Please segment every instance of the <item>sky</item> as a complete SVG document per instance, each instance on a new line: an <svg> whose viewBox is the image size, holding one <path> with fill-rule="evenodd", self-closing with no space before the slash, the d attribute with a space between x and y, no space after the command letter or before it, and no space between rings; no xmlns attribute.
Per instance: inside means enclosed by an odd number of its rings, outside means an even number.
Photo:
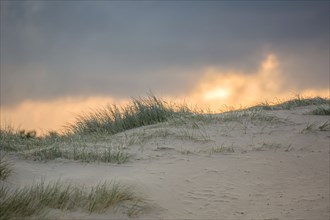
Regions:
<svg viewBox="0 0 330 220"><path fill-rule="evenodd" d="M44 129L58 129L60 125L72 119L73 115L87 109L103 106L109 103L125 103L131 97L144 96L150 91L159 96L170 99L187 100L192 104L218 111L224 106L248 106L268 100L283 99L299 94L310 96L319 95L329 97L329 1L154 1L2 1L1 6L0 70L1 68L0 95L1 119L22 127Z"/></svg>

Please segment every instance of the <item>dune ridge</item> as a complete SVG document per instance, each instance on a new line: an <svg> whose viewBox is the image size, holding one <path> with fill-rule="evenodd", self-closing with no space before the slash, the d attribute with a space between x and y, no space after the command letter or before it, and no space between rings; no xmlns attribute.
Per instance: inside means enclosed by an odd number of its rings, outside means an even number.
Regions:
<svg viewBox="0 0 330 220"><path fill-rule="evenodd" d="M136 110L130 108L130 115L113 111L117 119L108 114L110 120L99 123L104 119L98 114L84 116L86 124L94 120L93 126L106 125L110 130L71 129L66 135L52 133L44 137L23 137L14 130L1 128L1 145L2 161L9 161L11 173L1 180L1 188L11 189L32 186L41 180L50 183L58 181L89 189L100 183L116 181L124 186L130 186L139 199L110 206L96 212L90 212L78 206L70 210L45 206L45 217L63 219L104 219L115 218L162 219L329 219L329 183L330 103L328 99L312 98L310 99L296 99L274 105L264 104L245 109L216 114L197 113L184 108L170 108L158 99L148 102L139 101L144 105L135 104ZM1 207L6 204L6 195L1 194ZM135 126L119 125L118 122L135 123ZM31 214L31 219L38 216ZM160 109L167 110L160 113ZM101 121L94 121L98 117ZM126 128L114 130L112 128ZM165 118L159 117L165 114Z"/></svg>

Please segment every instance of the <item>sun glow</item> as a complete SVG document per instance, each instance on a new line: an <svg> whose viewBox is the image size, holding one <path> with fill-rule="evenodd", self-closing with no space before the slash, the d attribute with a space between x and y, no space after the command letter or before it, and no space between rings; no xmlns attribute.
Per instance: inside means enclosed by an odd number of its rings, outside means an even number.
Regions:
<svg viewBox="0 0 330 220"><path fill-rule="evenodd" d="M117 100L111 97L90 97L86 98L80 97L68 97L59 99L47 101L38 101L28 100L23 102L17 106L13 107L1 108L1 126L6 126L3 124L13 124L17 129L36 130L39 135L41 135L54 130L61 131L66 124L73 122L76 116L85 113L92 111L99 108L104 107L108 104L115 104L122 105L128 103L128 99L123 99Z"/></svg>
<svg viewBox="0 0 330 220"><path fill-rule="evenodd" d="M245 107L258 104L265 101L269 103L283 101L293 98L298 94L303 97L312 97L319 96L329 98L329 89L319 90L315 89L297 90L294 86L294 82L286 82L280 68L280 62L274 54L269 54L260 64L259 69L254 73L248 73L237 71L226 71L211 67L202 72L200 77L190 91L173 96L163 95L159 97L174 103L179 103L184 101L190 108L197 108L204 111L219 112L230 109L235 108ZM38 101L28 100L23 102L16 106L10 107L1 107L1 123L6 122L12 123L16 127L29 130L37 130L38 134L43 134L50 130L61 130L65 124L72 122L75 116L111 104L124 105L128 103L130 99L117 99L110 97L104 97L93 96L89 97L73 97L61 98L56 100Z"/></svg>
<svg viewBox="0 0 330 220"><path fill-rule="evenodd" d="M282 73L279 60L274 54L269 54L260 64L258 70L254 73L247 73L239 71L226 71L210 67L205 70L196 84L195 88L191 92L189 96L192 103L202 108L206 108L215 112L221 112L223 108L229 106L235 108L245 107L257 104L266 101L280 100L283 101L293 97L298 94L307 97L318 96L325 97L329 97L329 90L318 90L314 89L304 90L299 90L294 87L294 83L288 84L285 79L285 77Z"/></svg>
<svg viewBox="0 0 330 220"><path fill-rule="evenodd" d="M207 100L221 99L225 100L226 99L230 96L230 92L229 89L225 88L218 87L220 88L215 88L215 89L205 93L204 95L204 99Z"/></svg>

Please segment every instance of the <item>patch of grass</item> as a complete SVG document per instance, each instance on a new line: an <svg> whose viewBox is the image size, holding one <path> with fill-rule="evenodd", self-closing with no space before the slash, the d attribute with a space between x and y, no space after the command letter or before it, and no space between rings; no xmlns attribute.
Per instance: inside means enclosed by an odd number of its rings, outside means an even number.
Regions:
<svg viewBox="0 0 330 220"><path fill-rule="evenodd" d="M318 125L318 123L314 122L313 123L307 122L306 126L299 132L302 133L315 132L319 130L320 131L329 131L330 129L330 125L329 121L325 121L327 122L322 123L324 124Z"/></svg>
<svg viewBox="0 0 330 220"><path fill-rule="evenodd" d="M330 125L329 121L326 121L326 122L319 126L319 130L322 131L329 131L330 129Z"/></svg>
<svg viewBox="0 0 330 220"><path fill-rule="evenodd" d="M15 152L37 160L49 160L57 158L62 158L89 162L98 161L116 163L122 163L127 161L130 155L124 151L124 147L136 144L141 145L151 138L158 137L164 138L171 136L178 138L183 138L195 141L211 141L209 135L203 131L203 125L209 123L238 122L243 125L246 133L249 123L264 123L267 125L274 123L281 122L281 119L263 110L276 109L289 109L300 106L311 105L318 105L322 106L330 104L329 99L317 98L305 99L299 96L295 99L275 105L271 105L266 102L261 105L246 109L227 112L219 114L213 114L199 110L190 110L186 105L176 106L151 95L144 98L132 99L129 105L121 107L113 105L85 114L78 116L76 122L67 126L67 130L62 134L52 131L43 137L39 137L32 131L28 132L19 129L15 129L10 125L2 125L0 129L0 150L6 152ZM178 129L174 133L167 129L160 128L152 134L148 133L140 135L126 135L126 139L115 137L117 133L124 132L130 129L142 126L154 124L166 121L165 125L169 125ZM302 132L310 131L314 129L325 130L329 130L329 122L317 127L307 127ZM328 114L329 109L325 107L319 107L314 114ZM114 149L113 147L109 147L109 145L120 143L123 147ZM154 127L163 126L159 124Z"/></svg>
<svg viewBox="0 0 330 220"><path fill-rule="evenodd" d="M2 155L0 158L0 180L5 180L11 173L12 172L11 165Z"/></svg>
<svg viewBox="0 0 330 220"><path fill-rule="evenodd" d="M21 132L11 127L7 127L0 130L0 150L7 152L14 152L26 158L31 158L35 160L45 161L60 158L73 160L77 160L85 162L96 162L116 163L118 164L128 162L130 155L124 151L124 146L114 146L116 145L120 145L120 143L112 144L111 137L110 139L103 135L103 137L97 134L89 135L85 135L73 134L69 136L61 135L59 133L51 131L45 137L34 137L26 138L24 133L23 137ZM109 147L109 143L111 143Z"/></svg>
<svg viewBox="0 0 330 220"><path fill-rule="evenodd" d="M25 158L31 158L31 157L35 160L45 161L54 159L59 158L72 160L76 160L84 162L96 162L115 163L120 164L124 163L128 161L130 156L127 152L124 151L120 148L113 147L95 148L94 149L86 145L82 145L78 143L73 143L75 144L71 144L71 147L67 146L54 145L50 147L46 148L35 149L31 151L22 153Z"/></svg>
<svg viewBox="0 0 330 220"><path fill-rule="evenodd" d="M99 212L106 209L106 208L115 206L122 202L126 201L141 202L142 200L141 198L137 197L135 193L128 187L126 187L116 183L109 185L107 183L103 183L103 184L96 185L98 186L92 188L90 192L87 195L87 203L88 211L91 212Z"/></svg>
<svg viewBox="0 0 330 220"><path fill-rule="evenodd" d="M0 150L2 150L12 152L18 152L26 150L29 150L46 146L49 146L59 141L65 140L67 137L59 135L58 133L52 132L51 132L47 135L43 137L37 137L35 131L29 131L27 132L24 130L15 129L13 126L9 125L2 125L0 131Z"/></svg>
<svg viewBox="0 0 330 220"><path fill-rule="evenodd" d="M310 114L315 115L330 115L330 107L326 107L322 106L323 107L319 107L310 112Z"/></svg>
<svg viewBox="0 0 330 220"><path fill-rule="evenodd" d="M204 130L203 129L191 128L191 129L183 127L183 128L178 129L174 132L169 129L151 129L147 132L134 133L130 135L125 135L125 139L124 142L128 144L127 146L135 144L137 144L141 145L153 139L158 139L160 138L165 140L166 138L171 137L179 139L185 139L190 140L196 142L204 142L211 141L209 134Z"/></svg>
<svg viewBox="0 0 330 220"><path fill-rule="evenodd" d="M233 145L229 147L227 147L223 144L221 144L221 146L212 147L209 151L210 154L217 153L233 153L235 152L233 146Z"/></svg>
<svg viewBox="0 0 330 220"><path fill-rule="evenodd" d="M309 98L305 98L301 96L297 95L297 97L293 99L277 104L275 104L273 105L267 102L261 104L250 108L248 109L253 109L272 110L289 110L298 107L313 105L330 105L330 99L327 99L319 97Z"/></svg>
<svg viewBox="0 0 330 220"><path fill-rule="evenodd" d="M310 123L311 122L307 122L306 126L300 131L300 133L304 133L311 132L315 129L316 125L317 125L316 122Z"/></svg>
<svg viewBox="0 0 330 220"><path fill-rule="evenodd" d="M260 109L247 109L243 110L239 110L228 112L223 113L219 115L219 119L218 120L225 122L237 121L241 122L242 120L246 120L256 122L265 122L270 123L275 122L279 122L279 121L278 117L268 114L264 111Z"/></svg>
<svg viewBox="0 0 330 220"><path fill-rule="evenodd" d="M130 104L121 108L115 105L109 106L95 111L88 114L78 116L76 121L74 124L68 125L69 133L80 134L100 133L115 134L130 129L134 128L166 121L167 120L175 115L189 113L188 107L182 106L176 107L152 95L146 98L132 99Z"/></svg>
<svg viewBox="0 0 330 220"><path fill-rule="evenodd" d="M24 143L25 139L24 141L19 134L19 132L13 128L15 127L11 126L13 125L1 124L0 133L0 150L11 151L17 151L19 150L17 146L13 146L16 145L17 145L21 143Z"/></svg>
<svg viewBox="0 0 330 220"><path fill-rule="evenodd" d="M143 202L143 199L135 193L130 187L124 186L118 183L102 183L88 190L87 188L70 185L65 185L59 182L46 184L43 182L14 190L3 187L0 190L1 199L0 200L0 219L12 219L33 217L47 214L47 208L66 210L72 210L80 208L89 212L101 212L111 207L115 207L127 201L135 204Z"/></svg>

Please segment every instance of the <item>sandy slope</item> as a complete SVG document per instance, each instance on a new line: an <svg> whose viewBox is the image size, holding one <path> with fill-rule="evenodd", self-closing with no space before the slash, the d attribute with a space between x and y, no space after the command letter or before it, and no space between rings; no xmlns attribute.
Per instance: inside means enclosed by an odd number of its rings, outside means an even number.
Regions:
<svg viewBox="0 0 330 220"><path fill-rule="evenodd" d="M164 219L321 219L329 219L329 147L330 137L329 126L322 131L318 128L329 120L329 116L317 116L305 114L315 107L310 106L287 110L267 111L254 116L232 116L219 116L219 119L201 120L194 119L189 120L183 119L135 129L119 134L109 142L105 141L103 145L121 143L133 156L129 163L118 165L99 163L82 163L65 160L56 160L45 163L14 159L14 174L7 180L11 183L18 185L30 184L43 178L48 181L60 179L66 181L91 186L105 180L115 180L134 185L138 191L148 198L148 206L139 214L139 218ZM65 213L53 211L59 218L83 218L87 219L104 218L120 218L127 217L119 211L115 212L110 210L104 213L90 215L84 212Z"/></svg>

